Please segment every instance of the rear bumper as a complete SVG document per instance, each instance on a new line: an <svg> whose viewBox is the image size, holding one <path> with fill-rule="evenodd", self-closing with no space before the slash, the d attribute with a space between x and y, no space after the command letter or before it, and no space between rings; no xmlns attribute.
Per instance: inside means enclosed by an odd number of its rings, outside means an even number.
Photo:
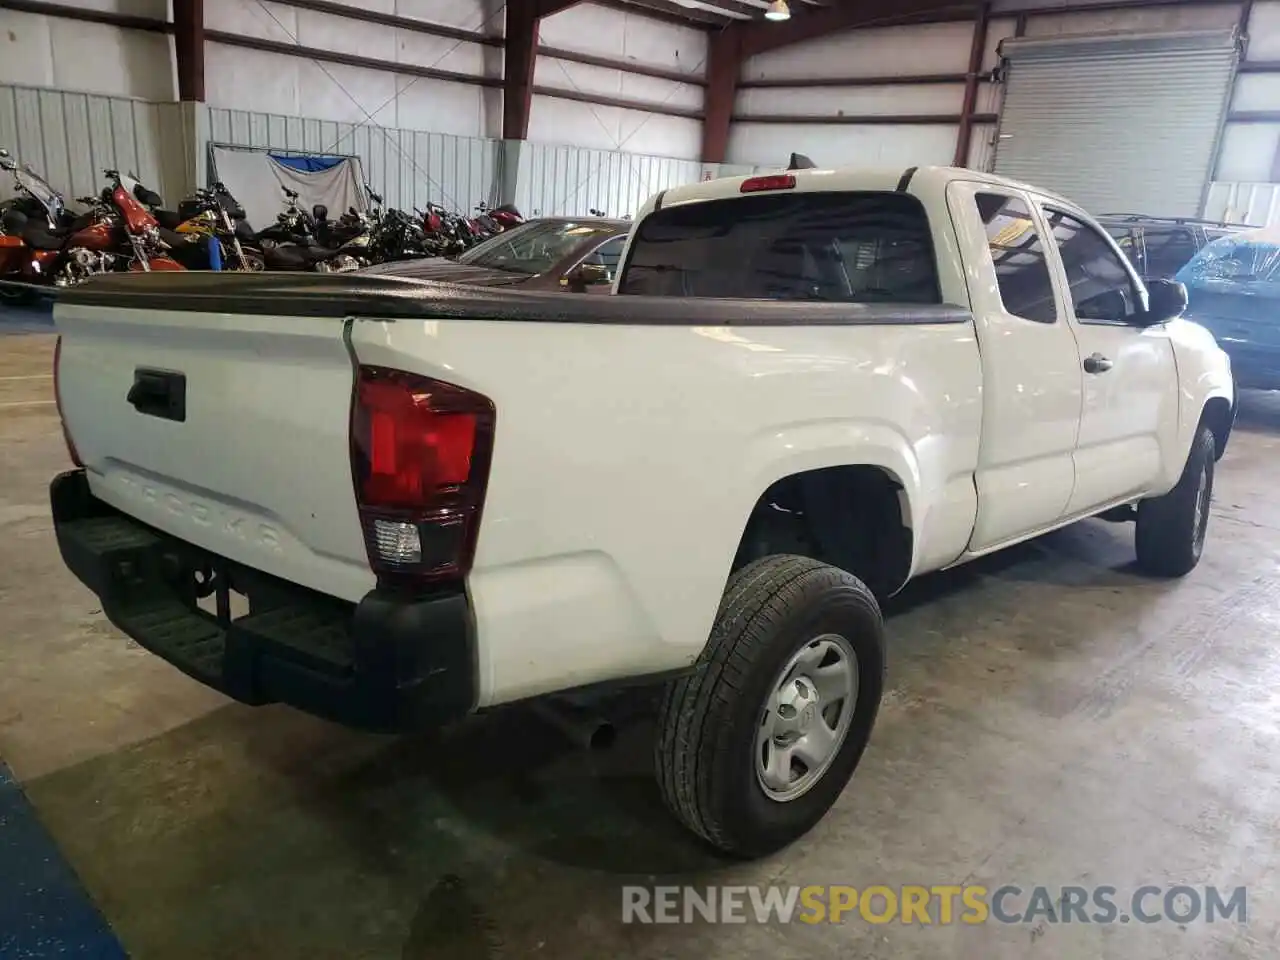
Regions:
<svg viewBox="0 0 1280 960"><path fill-rule="evenodd" d="M99 599L109 621L144 647L203 683L247 704L281 702L346 725L389 732L427 728L460 718L474 709L477 697L473 614L462 589L418 599L375 589L356 605L330 598L233 563L150 528L93 497L83 470L56 476L49 492L58 544L65 564ZM232 590L249 598L249 614L232 618ZM216 597L217 614L198 609L197 595Z"/></svg>

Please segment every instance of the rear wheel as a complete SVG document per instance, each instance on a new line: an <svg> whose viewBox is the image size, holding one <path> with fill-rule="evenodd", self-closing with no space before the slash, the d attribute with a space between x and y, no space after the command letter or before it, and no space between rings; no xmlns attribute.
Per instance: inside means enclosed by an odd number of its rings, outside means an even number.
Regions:
<svg viewBox="0 0 1280 960"><path fill-rule="evenodd" d="M1139 503L1136 534L1137 561L1144 572L1163 577L1180 577L1191 571L1199 563L1205 542L1213 487L1216 449L1213 435L1207 427L1200 426L1178 484L1165 495Z"/></svg>
<svg viewBox="0 0 1280 960"><path fill-rule="evenodd" d="M723 852L746 857L767 855L802 836L822 818L844 789L867 744L882 695L885 663L881 614L871 591L852 575L808 558L784 555L761 558L738 571L729 582L709 641L693 673L669 684L663 696L655 754L660 789L668 806L687 827Z"/></svg>

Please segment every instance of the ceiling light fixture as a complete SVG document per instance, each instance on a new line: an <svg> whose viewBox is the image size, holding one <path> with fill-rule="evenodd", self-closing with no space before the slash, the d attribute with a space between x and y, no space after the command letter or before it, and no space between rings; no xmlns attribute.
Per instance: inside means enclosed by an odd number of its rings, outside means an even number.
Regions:
<svg viewBox="0 0 1280 960"><path fill-rule="evenodd" d="M784 21L789 19L791 14L786 0L772 0L765 14L765 18L771 21Z"/></svg>

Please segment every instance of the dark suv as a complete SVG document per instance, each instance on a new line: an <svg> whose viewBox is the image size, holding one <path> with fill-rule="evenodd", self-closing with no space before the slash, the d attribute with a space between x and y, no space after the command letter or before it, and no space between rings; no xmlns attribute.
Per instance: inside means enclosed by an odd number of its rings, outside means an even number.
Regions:
<svg viewBox="0 0 1280 960"><path fill-rule="evenodd" d="M1222 236L1254 228L1242 225L1203 220L1166 218L1124 214L1110 214L1097 217L1098 221L1114 238L1144 279L1171 279L1208 243Z"/></svg>

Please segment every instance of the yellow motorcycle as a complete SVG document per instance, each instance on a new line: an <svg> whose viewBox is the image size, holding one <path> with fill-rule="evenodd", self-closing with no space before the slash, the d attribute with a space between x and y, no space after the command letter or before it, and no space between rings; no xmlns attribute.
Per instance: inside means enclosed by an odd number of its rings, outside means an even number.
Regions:
<svg viewBox="0 0 1280 960"><path fill-rule="evenodd" d="M212 188L199 190L181 204L178 213L169 215L174 224L172 229L181 239L187 251L200 251L204 269L258 272L265 269L265 260L261 250L248 244L257 242L252 229L245 220L244 211L221 183Z"/></svg>

